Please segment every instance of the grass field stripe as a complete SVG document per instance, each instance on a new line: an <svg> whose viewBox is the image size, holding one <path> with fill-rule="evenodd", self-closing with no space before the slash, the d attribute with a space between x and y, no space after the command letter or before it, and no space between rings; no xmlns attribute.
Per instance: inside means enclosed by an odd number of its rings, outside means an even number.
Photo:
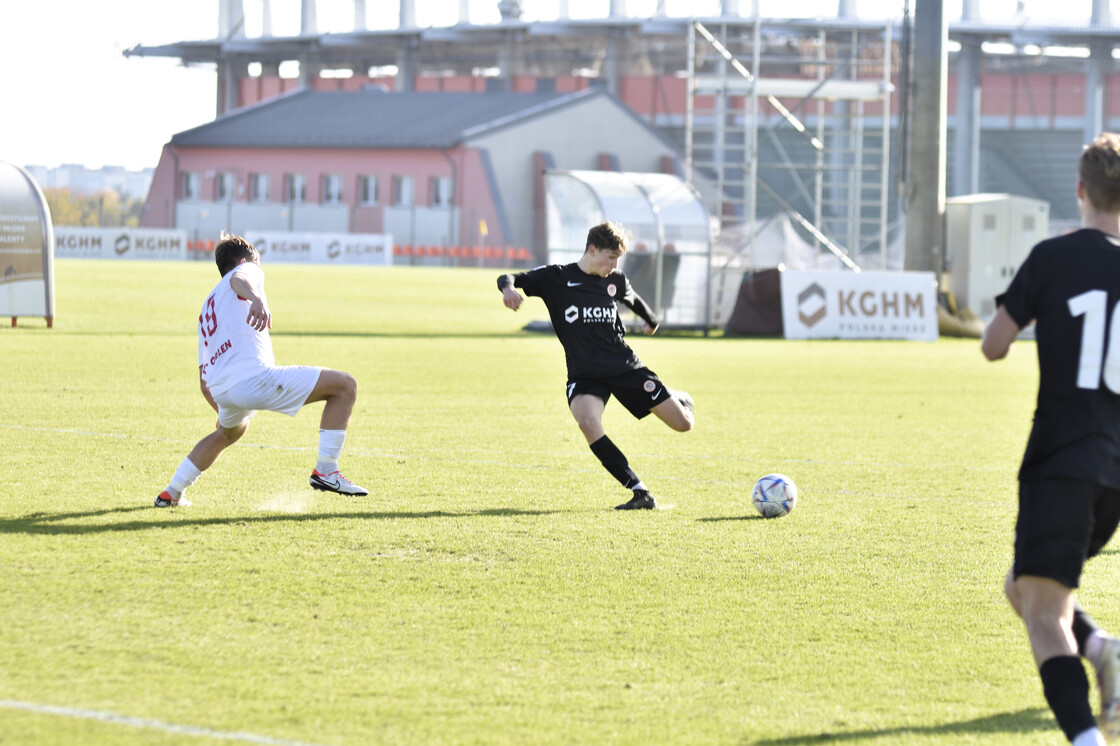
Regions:
<svg viewBox="0 0 1120 746"><path fill-rule="evenodd" d="M345 451L348 457L365 457L387 459L410 459L419 461L465 463L532 471L543 470L575 474L599 474L598 468L565 467L545 464L530 464L491 459L464 459L460 454L478 452L478 449L430 451L424 456L425 449L409 453L378 451L356 448ZM134 439L155 442L194 444L193 440L56 428L48 428L0 423L0 428L121 439ZM648 473L645 478L651 479L749 488L754 482L753 478L738 480L723 480ZM800 464L880 467L915 468L908 464L888 462L841 461L837 462L806 459L776 459L772 464ZM239 442L236 447L295 452L316 452L315 446L280 446L272 444ZM914 500L942 499L936 496L883 494L876 496L891 499ZM960 466L964 471L1006 471L1011 467ZM819 495L862 495L867 494L846 490L814 490ZM663 455L638 453L635 458L669 458ZM730 457L709 457L701 455L696 457L712 460L734 460ZM542 453L534 451L518 451L522 454ZM751 459L736 459L745 464ZM577 456L584 454L580 451L571 453ZM682 458L678 453L674 458Z"/></svg>
<svg viewBox="0 0 1120 746"><path fill-rule="evenodd" d="M152 729L176 734L275 746L321 746L307 742L274 738L257 734L236 732L224 732L196 726L178 725L155 720L118 715L114 713L46 705L10 700L0 700L0 708L28 711L33 713L57 715L104 722L140 728Z"/></svg>
<svg viewBox="0 0 1120 746"><path fill-rule="evenodd" d="M408 453L355 449L346 449L346 455L380 458L463 462L505 466L528 469L556 469L552 466L519 464L489 459L463 460L461 454L485 451L478 449L417 449ZM927 464L917 465L901 462L781 458L766 461L770 464L800 464L820 466L849 466L905 468L922 468L936 471L951 466L961 471L992 472L1016 472L1020 466L1017 462L1010 466L981 466L962 464ZM130 439L167 443L195 444L197 439L173 438L59 428L50 428L0 423L2 429L91 436L125 440ZM744 456L714 456L710 454L696 454L680 453L666 454L634 452L631 458L652 458L681 460L728 461L749 464L754 459ZM236 447L297 452L316 452L317 446L280 446L272 444L239 442ZM555 455L555 451L541 450L519 450L511 453L526 455ZM584 450L565 451L565 455L574 457L586 455ZM574 469L574 473L590 473L598 470ZM738 484L739 482L715 481L720 484ZM672 478L693 480L691 477L667 477ZM422 455L426 452L434 455Z"/></svg>
<svg viewBox="0 0 1120 746"><path fill-rule="evenodd" d="M477 452L475 448L462 451L444 451L430 455L423 455L359 449L347 450L348 457L367 457L389 459L411 459L419 461L467 463L524 470L549 470L563 473L580 474L598 474L599 470L595 468L579 468L540 464L529 464L489 459L464 459L458 454ZM0 428L96 436L120 439L132 438L157 442L176 442L194 444L194 440L163 438L151 436L132 435L14 425L0 423ZM722 480L650 473L645 476L651 480L683 482L748 488L754 484L752 477L742 480ZM832 462L801 459L777 459L773 463L799 463L821 465L844 465L885 466L914 468L907 465L884 462L858 462L854 461ZM269 444L239 443L237 447L298 452L314 452L317 448L309 446L280 446ZM944 500L944 496L929 495L875 494L879 498L905 500ZM845 490L813 490L818 495L866 496L867 493ZM1008 469L997 467L963 467L964 470L985 471L1004 471ZM636 454L638 458L655 456L648 454ZM999 502L985 503L1000 506Z"/></svg>

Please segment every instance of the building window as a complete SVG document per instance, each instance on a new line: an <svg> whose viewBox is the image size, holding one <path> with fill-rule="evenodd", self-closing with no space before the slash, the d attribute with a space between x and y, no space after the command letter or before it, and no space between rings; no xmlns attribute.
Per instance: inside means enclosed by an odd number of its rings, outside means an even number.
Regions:
<svg viewBox="0 0 1120 746"><path fill-rule="evenodd" d="M269 195L269 175L266 173L253 173L250 177L250 198L253 203L264 203L268 201Z"/></svg>
<svg viewBox="0 0 1120 746"><path fill-rule="evenodd" d="M342 199L342 183L341 176L334 174L324 174L322 178L321 200L322 204L337 205L341 203Z"/></svg>
<svg viewBox="0 0 1120 746"><path fill-rule="evenodd" d="M429 181L430 201L431 206L447 207L452 205L453 185L451 177L431 177Z"/></svg>
<svg viewBox="0 0 1120 746"><path fill-rule="evenodd" d="M379 204L378 181L377 176L369 175L363 175L359 179L360 204L364 206L372 206Z"/></svg>
<svg viewBox="0 0 1120 746"><path fill-rule="evenodd" d="M235 175L231 172L224 172L216 174L215 181L215 200L219 202L228 202L233 200L235 185Z"/></svg>
<svg viewBox="0 0 1120 746"><path fill-rule="evenodd" d="M394 176L392 183L392 201L395 206L401 206L405 207L413 205L414 200L414 195L413 178L410 176Z"/></svg>
<svg viewBox="0 0 1120 746"><path fill-rule="evenodd" d="M200 197L200 178L198 173L194 172L184 172L182 175L182 200L187 201L197 201Z"/></svg>
<svg viewBox="0 0 1120 746"><path fill-rule="evenodd" d="M306 180L303 174L290 174L286 176L286 199L289 204L301 204L305 202L306 198Z"/></svg>

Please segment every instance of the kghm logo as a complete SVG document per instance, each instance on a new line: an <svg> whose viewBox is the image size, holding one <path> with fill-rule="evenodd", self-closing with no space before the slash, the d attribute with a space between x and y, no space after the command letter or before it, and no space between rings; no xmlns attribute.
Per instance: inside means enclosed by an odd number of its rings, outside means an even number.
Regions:
<svg viewBox="0 0 1120 746"><path fill-rule="evenodd" d="M335 240L328 244L327 249L327 255L329 259L334 259L341 255L342 250L340 241Z"/></svg>
<svg viewBox="0 0 1120 746"><path fill-rule="evenodd" d="M605 307L601 306L587 307L582 308L582 317L584 322L614 322L616 315L616 309L613 304Z"/></svg>
<svg viewBox="0 0 1120 746"><path fill-rule="evenodd" d="M827 308L825 290L818 284L814 282L798 294L798 318L807 327L812 327L826 316Z"/></svg>
<svg viewBox="0 0 1120 746"><path fill-rule="evenodd" d="M129 235L127 234L122 234L116 238L114 244L114 250L117 255L122 255L129 251L131 245Z"/></svg>
<svg viewBox="0 0 1120 746"><path fill-rule="evenodd" d="M565 320L569 323L573 323L578 319L582 319L584 323L607 322L614 322L616 318L616 310L614 306L604 307L594 306L581 308L573 305L565 309L564 316Z"/></svg>

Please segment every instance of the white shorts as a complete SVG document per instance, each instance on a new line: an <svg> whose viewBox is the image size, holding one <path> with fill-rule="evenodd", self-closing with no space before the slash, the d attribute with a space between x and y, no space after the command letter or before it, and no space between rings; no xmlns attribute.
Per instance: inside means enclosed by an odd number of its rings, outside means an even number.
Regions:
<svg viewBox="0 0 1120 746"><path fill-rule="evenodd" d="M322 369L314 366L299 366L293 365L267 368L235 384L228 390L220 394L211 394L218 405L218 421L223 428L232 428L251 418L258 410L274 411L294 417L300 410L317 383Z"/></svg>

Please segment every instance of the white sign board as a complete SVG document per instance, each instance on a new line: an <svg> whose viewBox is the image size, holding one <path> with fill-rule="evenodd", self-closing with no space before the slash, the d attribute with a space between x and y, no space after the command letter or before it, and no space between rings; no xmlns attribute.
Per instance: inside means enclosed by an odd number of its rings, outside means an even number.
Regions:
<svg viewBox="0 0 1120 746"><path fill-rule="evenodd" d="M39 186L25 170L15 165L0 162L0 314L11 316L13 326L18 316L41 316L47 319L48 326L52 325L54 309L52 242L53 238L49 210Z"/></svg>
<svg viewBox="0 0 1120 746"><path fill-rule="evenodd" d="M782 314L785 338L793 339L902 339L935 341L939 336L936 279L932 272L831 272L786 270L780 276Z"/></svg>
<svg viewBox="0 0 1120 746"><path fill-rule="evenodd" d="M243 236L260 252L263 263L353 264L388 266L392 261L392 237L387 234L313 233L294 233L267 231L248 231Z"/></svg>
<svg viewBox="0 0 1120 746"><path fill-rule="evenodd" d="M157 260L184 260L188 258L187 247L187 235L185 230L117 227L96 227L56 226L55 231L55 256L61 258L134 259Z"/></svg>

